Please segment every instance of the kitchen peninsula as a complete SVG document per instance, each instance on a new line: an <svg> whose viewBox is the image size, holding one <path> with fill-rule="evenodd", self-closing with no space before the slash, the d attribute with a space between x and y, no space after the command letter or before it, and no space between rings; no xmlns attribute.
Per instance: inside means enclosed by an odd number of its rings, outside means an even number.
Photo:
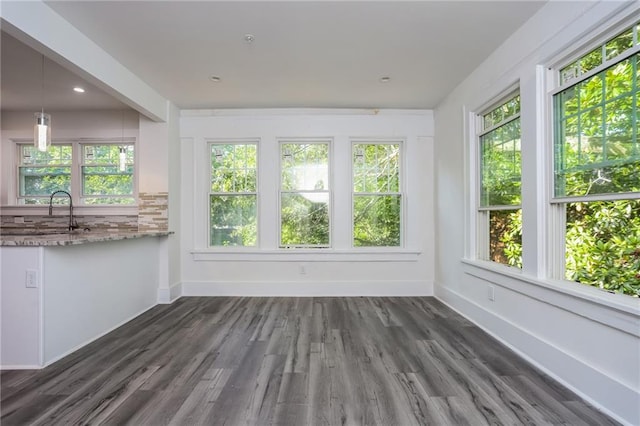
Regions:
<svg viewBox="0 0 640 426"><path fill-rule="evenodd" d="M132 319L157 304L163 288L167 286L167 265L160 260L167 249L167 242L170 231L111 231L101 230L64 232L29 230L22 232L16 229L0 232L2 342L0 357L1 368L40 368L56 361Z"/></svg>

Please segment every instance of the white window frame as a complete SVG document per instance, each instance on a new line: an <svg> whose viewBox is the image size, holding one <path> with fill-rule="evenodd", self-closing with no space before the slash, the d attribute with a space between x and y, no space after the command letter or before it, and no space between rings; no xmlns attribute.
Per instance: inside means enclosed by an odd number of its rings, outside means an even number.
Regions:
<svg viewBox="0 0 640 426"><path fill-rule="evenodd" d="M334 191L333 172L333 140L325 138L280 138L277 143L278 163L278 184L277 207L277 225L278 233L277 237L279 249L285 250L308 249L331 249L333 246L333 229L334 225L333 210L333 195ZM327 245L317 245L301 244L291 245L283 244L282 239L282 193L300 193L302 192L307 193L328 193L329 223L329 240ZM327 160L328 162L328 190L317 191L309 190L290 190L284 191L282 188L283 184L282 179L283 164L282 146L286 144L326 144L328 148Z"/></svg>
<svg viewBox="0 0 640 426"><path fill-rule="evenodd" d="M52 146L61 145L71 145L72 149L71 174L71 188L70 192L74 207L87 208L97 208L111 210L123 210L137 206L138 202L138 168L137 166L138 146L136 138L96 138L56 139L52 141ZM135 200L132 204L85 204L82 186L82 166L84 165L83 148L86 145L132 145L134 149L133 178L133 193L129 196ZM12 139L15 145L16 161L14 176L13 190L15 195L13 198L15 205L21 207L30 206L21 201L24 197L20 197L20 167L23 167L22 162L22 146L34 144L31 139ZM95 198L92 195L85 198ZM43 203L36 206L42 207Z"/></svg>
<svg viewBox="0 0 640 426"><path fill-rule="evenodd" d="M220 250L248 250L260 248L260 225L261 221L260 208L260 148L259 140L253 139L235 139L223 140L217 139L206 141L207 152L208 176L206 191L206 206L207 216L206 220L207 226L207 247L211 249ZM211 212L210 197L213 195L224 195L222 194L251 195L255 195L256 199L256 244L251 246L220 246L211 244ZM244 192L240 193L234 192L211 192L211 185L213 174L212 161L211 157L212 149L216 145L256 145L256 192Z"/></svg>
<svg viewBox="0 0 640 426"><path fill-rule="evenodd" d="M555 196L555 160L554 156L555 144L555 109L554 96L567 89L583 81L587 80L617 63L640 53L640 36L638 14L624 19L583 44L580 48L569 54L565 54L550 61L543 78L547 100L546 104L547 108L546 119L548 124L546 135L548 143L546 150L546 183L549 196L548 223L549 227L546 258L547 264L546 272L549 279L565 282L573 282L565 279L566 269L566 203L578 202L612 201L630 199L640 199L640 193L623 193L597 194L582 196ZM605 61L600 65L588 71L565 82L561 82L561 70L603 44L603 54L605 43L627 30L630 26L634 26L634 46L622 54Z"/></svg>
<svg viewBox="0 0 640 426"><path fill-rule="evenodd" d="M516 210L522 210L522 204L514 205L481 206L482 167L481 137L495 130L516 120L520 120L522 111L484 130L483 121L484 115L506 102L520 95L519 82L512 85L481 107L476 110L480 111L472 115L474 133L472 150L474 162L473 200L475 220L475 258L481 260L498 264L510 268L516 268L506 264L494 262L490 259L490 216L492 211ZM522 180L522 169L520 177ZM522 108L522 100L520 108ZM520 136L522 137L522 130Z"/></svg>
<svg viewBox="0 0 640 426"><path fill-rule="evenodd" d="M79 162L78 167L79 171L78 196L80 200L80 205L91 206L95 205L102 206L118 205L121 206L128 206L137 204L136 162L137 158L136 146L133 138L126 138L116 143L110 142L94 141L90 142L84 141L80 141L77 149L74 149L74 154L79 151ZM134 158L133 163L126 163L127 166L133 166L132 177L132 190L131 194L121 195L93 195L84 193L84 167L99 166L114 166L114 164L90 164L85 163L85 147L94 146L103 146L110 145L121 147L126 146L132 146L134 150ZM104 204L100 203L94 204L87 204L83 201L88 198L100 198L104 199L133 198L134 202L131 204Z"/></svg>
<svg viewBox="0 0 640 426"><path fill-rule="evenodd" d="M351 207L350 234L351 248L358 250L393 249L400 249L405 247L406 202L405 181L405 141L400 139L357 139L351 138L351 158L350 162L351 168L350 172L351 178L350 186L351 190ZM396 195L400 197L400 222L399 226L400 236L400 243L396 246L354 246L354 221L353 223L355 198L356 195L387 196L392 195ZM399 187L397 192L375 192L371 193L363 192L357 192L354 190L355 176L355 170L353 166L354 150L356 145L395 145L396 143L399 147L398 170Z"/></svg>
<svg viewBox="0 0 640 426"><path fill-rule="evenodd" d="M51 145L52 147L67 146L71 147L71 161L68 165L58 164L34 165L31 166L23 162L23 147L33 147L33 141L28 142L16 142L16 148L17 158L15 176L15 186L14 190L16 195L15 199L16 205L22 206L39 205L41 206L45 204L27 204L24 200L32 198L41 199L47 203L50 196L50 194L43 196L22 196L20 191L21 181L21 175L20 170L27 167L38 168L42 168L60 166L69 167L70 171L70 192L71 194L74 188L73 182L74 172L74 147L72 143L62 142L56 143ZM63 187L59 189L66 190Z"/></svg>

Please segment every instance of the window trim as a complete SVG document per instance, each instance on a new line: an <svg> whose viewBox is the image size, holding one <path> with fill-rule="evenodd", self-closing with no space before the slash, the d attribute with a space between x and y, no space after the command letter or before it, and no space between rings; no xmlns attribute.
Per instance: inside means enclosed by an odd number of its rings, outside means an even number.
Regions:
<svg viewBox="0 0 640 426"><path fill-rule="evenodd" d="M50 195L40 196L35 195L29 196L21 196L21 176L20 169L26 167L30 167L22 163L23 155L23 147L33 146L33 141L23 142L15 141L16 153L16 158L17 158L15 170L15 185L13 185L15 193L15 205L23 207L26 206L42 206L48 203L42 204L29 204L25 203L25 199L30 198L41 199L45 200L50 197ZM38 165L32 167L42 167L42 168L54 166L69 167L69 179L70 193L73 194L74 157L74 145L66 142L61 142L54 144L58 146L69 146L71 149L71 162L68 164L60 164Z"/></svg>
<svg viewBox="0 0 640 426"><path fill-rule="evenodd" d="M206 139L205 146L207 150L207 184L205 189L206 195L206 216L207 234L206 247L211 250L219 250L223 251L234 250L239 251L256 249L260 247L261 237L261 229L260 224L261 220L260 201L260 141L257 139ZM223 246L211 245L211 203L210 199L211 195L224 195L222 194L237 195L255 195L256 203L256 241L255 245L249 246ZM254 193L233 193L211 192L213 174L212 159L211 160L212 147L215 145L252 145L256 146L256 181Z"/></svg>
<svg viewBox="0 0 640 426"><path fill-rule="evenodd" d="M83 202L79 205L85 206L100 205L108 206L113 204L86 204L82 201L88 198L102 198L106 199L111 198L133 198L134 202L131 204L119 204L126 206L137 204L138 197L137 194L137 188L136 167L138 154L136 149L135 140L132 138L124 138L118 143L104 143L100 141L94 141L90 142L82 141L78 143L79 160L78 169L79 178L78 191L78 199ZM99 166L109 165L105 163L99 164L85 164L84 147L89 146L96 146L98 145L129 146L133 146L134 152L134 160L132 164L133 168L132 177L132 194L107 196L103 195L93 195L84 193L84 167ZM132 163L126 163L128 167Z"/></svg>
<svg viewBox="0 0 640 426"><path fill-rule="evenodd" d="M516 205L491 205L483 206L481 202L483 180L482 175L482 161L481 138L499 128L521 119L522 113L522 101L519 81L510 85L491 100L485 103L474 112L470 112L471 127L474 133L472 138L473 144L471 151L475 168L471 171L473 178L471 184L474 204L472 214L474 224L470 229L476 234L469 240L476 245L471 247L474 259L492 264L496 263L505 267L519 270L523 268L495 262L490 259L490 229L491 211L515 211L522 210L522 194L520 203ZM485 129L483 128L484 116L498 107L517 97L520 97L520 111ZM519 177L522 181L522 169Z"/></svg>
<svg viewBox="0 0 640 426"><path fill-rule="evenodd" d="M138 151L139 145L136 137L116 138L60 138L52 140L52 145L71 145L72 151L70 192L75 210L81 213L83 209L100 210L107 213L95 213L112 215L123 214L130 214L133 210L137 211L139 196L139 182ZM117 145L122 144L134 146L133 181L133 192L131 196L135 201L131 204L84 204L82 193L82 173L81 169L84 164L82 156L82 145ZM13 203L8 207L20 209L26 208L35 210L45 208L44 204L31 205L27 204L20 204L20 191L19 187L20 183L19 169L22 165L21 154L21 146L28 145L33 145L33 140L28 138L12 138L16 162L12 176L14 181L10 183L10 191L9 196Z"/></svg>
<svg viewBox="0 0 640 426"><path fill-rule="evenodd" d="M333 163L333 138L310 138L307 137L303 138L277 138L278 172L277 207L277 247L281 250L285 251L296 250L325 250L333 248L334 209L333 204L334 200ZM327 245L287 245L282 242L282 193L289 193L293 194L300 193L328 193L329 224L328 228L329 236L329 240ZM282 177L283 165L282 146L286 144L326 144L328 148L327 158L328 178L328 183L329 189L321 191L305 190L282 190Z"/></svg>
<svg viewBox="0 0 640 426"><path fill-rule="evenodd" d="M640 53L640 31L634 30L634 40L636 44L619 55L604 62L591 70L565 83L561 82L561 70L565 67L581 58L598 47L604 45L629 29L640 27L640 17L635 13L614 24L610 25L589 41L582 44L580 48L553 60L552 65L546 67L540 79L542 83L538 89L545 97L545 147L546 151L545 162L546 171L545 176L545 189L547 193L547 215L545 219L548 224L548 238L544 248L546 252L546 273L542 278L549 281L565 284L570 283L593 290L608 293L608 291L594 286L579 283L566 279L566 205L575 202L588 202L626 200L640 199L640 192L632 192L555 197L555 177L556 107L555 96L571 87L575 86L612 67Z"/></svg>
<svg viewBox="0 0 640 426"><path fill-rule="evenodd" d="M350 166L350 235L350 247L354 250L374 250L378 249L397 250L402 250L405 246L406 211L407 197L405 189L406 185L405 180L406 159L405 150L406 140L399 138L350 138L350 151L351 157L349 162ZM400 244L397 246L354 246L354 222L353 224L355 198L356 194L361 195L383 196L384 195L396 195L400 197ZM399 146L398 173L399 185L397 193L369 193L368 192L356 193L354 189L355 173L353 161L354 151L355 145L367 145L389 145L396 144Z"/></svg>

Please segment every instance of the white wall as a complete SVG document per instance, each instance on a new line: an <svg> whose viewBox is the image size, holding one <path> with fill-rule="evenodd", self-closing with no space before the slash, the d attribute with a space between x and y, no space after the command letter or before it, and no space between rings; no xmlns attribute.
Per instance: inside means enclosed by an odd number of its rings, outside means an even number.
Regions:
<svg viewBox="0 0 640 426"><path fill-rule="evenodd" d="M435 295L618 420L630 424L640 424L640 307L637 299L607 293L573 283L544 280L544 252L547 227L544 221L544 187L539 184L545 173L542 144L549 143L543 122L547 95L541 86L545 69L564 52L571 53L598 31L606 30L607 23L638 11L638 2L551 2L509 39L440 104L435 112L435 177L436 250ZM524 267L522 271L514 271L474 259L472 190L469 185L472 162L470 145L474 141L467 130L469 115L516 82L520 85L522 109ZM495 301L488 300L489 286L495 287Z"/></svg>
<svg viewBox="0 0 640 426"><path fill-rule="evenodd" d="M182 279L183 295L364 295L369 294L432 295L433 257L432 184L433 180L432 145L433 124L431 111L254 110L238 111L185 111L181 120L182 156L181 194L183 207L181 213ZM319 138L332 140L334 226L331 249L278 250L278 225L277 206L279 179L278 141L283 138ZM406 209L405 247L401 249L357 250L350 249L351 185L350 174L351 138L363 138L403 140L405 149ZM207 249L207 182L208 178L207 139L220 140L259 139L259 229L260 248L243 252L236 248Z"/></svg>
<svg viewBox="0 0 640 426"><path fill-rule="evenodd" d="M170 104L170 109L168 114L169 120L167 152L167 166L169 201L169 230L176 232L178 234L171 237L168 241L168 259L165 260L169 270L168 285L170 288L167 295L163 297L159 297L159 301L164 302L172 301L180 295L181 289L180 285L182 273L181 264L181 213L183 206L181 190L181 152L180 129L180 110L175 106Z"/></svg>
<svg viewBox="0 0 640 426"><path fill-rule="evenodd" d="M159 276L158 251L165 238L152 238L146 238L57 247L44 248L43 300L44 336L43 347L45 365L49 364L132 319L156 304Z"/></svg>
<svg viewBox="0 0 640 426"><path fill-rule="evenodd" d="M41 343L41 336L42 288L40 284L42 275L42 247L0 247L0 366L4 369L36 368L42 364ZM37 288L25 288L26 270L36 271L37 279Z"/></svg>

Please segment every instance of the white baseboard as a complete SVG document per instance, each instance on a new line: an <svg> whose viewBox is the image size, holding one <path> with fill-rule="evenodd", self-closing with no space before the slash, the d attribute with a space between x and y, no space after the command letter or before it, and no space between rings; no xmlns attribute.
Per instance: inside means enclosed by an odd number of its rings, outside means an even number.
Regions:
<svg viewBox="0 0 640 426"><path fill-rule="evenodd" d="M508 319L487 310L460 294L446 287L436 284L434 288L436 298L469 320L533 365L568 388L604 413L625 425L640 425L640 415L637 408L640 401L640 393L592 366L515 324Z"/></svg>
<svg viewBox="0 0 640 426"><path fill-rule="evenodd" d="M29 370L40 369L44 367L42 367L38 365L0 365L0 370Z"/></svg>
<svg viewBox="0 0 640 426"><path fill-rule="evenodd" d="M159 304L170 304L182 296L182 283L176 283L167 288L159 288L157 294Z"/></svg>
<svg viewBox="0 0 640 426"><path fill-rule="evenodd" d="M335 296L346 297L369 296L433 296L433 286L431 282L418 280L412 281L363 281L300 281L292 282L270 281L230 282L208 281L192 281L182 282L182 296L222 296L287 297L330 297Z"/></svg>

